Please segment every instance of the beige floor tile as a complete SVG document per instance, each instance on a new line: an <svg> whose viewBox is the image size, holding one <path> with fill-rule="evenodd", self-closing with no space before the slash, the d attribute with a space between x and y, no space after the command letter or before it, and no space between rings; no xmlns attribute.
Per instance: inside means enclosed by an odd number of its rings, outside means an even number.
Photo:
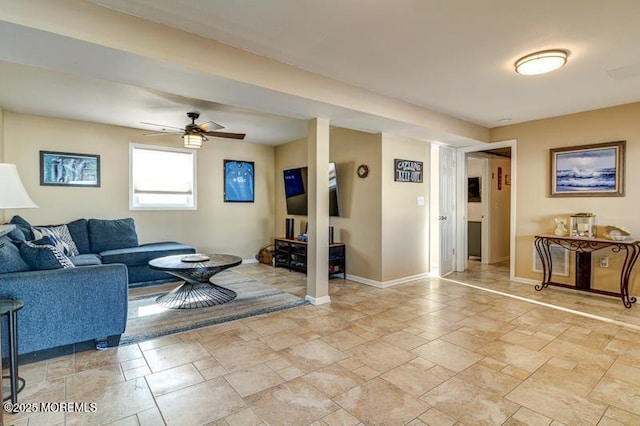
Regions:
<svg viewBox="0 0 640 426"><path fill-rule="evenodd" d="M126 418L135 414L155 407L155 402L143 377L126 382L113 384L102 388L96 389L91 392L85 394L80 402L95 402L97 408L95 412L89 413L67 413L66 424L71 425L105 424Z"/></svg>
<svg viewBox="0 0 640 426"><path fill-rule="evenodd" d="M507 399L521 405L550 418L555 419L567 424L596 424L606 410L606 405L595 402L594 398L585 398L566 391L543 381L539 381L533 378L529 378L506 396Z"/></svg>
<svg viewBox="0 0 640 426"><path fill-rule="evenodd" d="M432 407L418 418L425 424L431 426L451 426L456 425L457 421L451 417Z"/></svg>
<svg viewBox="0 0 640 426"><path fill-rule="evenodd" d="M112 384L124 382L125 379L121 370L117 364L108 364L101 367L90 370L86 370L66 377L65 379L66 397L74 401L79 400L79 398L96 390Z"/></svg>
<svg viewBox="0 0 640 426"><path fill-rule="evenodd" d="M347 358L347 355L330 345L321 340L313 340L280 351L280 355L297 367L306 372L310 372L330 364L335 363Z"/></svg>
<svg viewBox="0 0 640 426"><path fill-rule="evenodd" d="M322 419L323 425L332 426L356 426L361 425L360 421L356 418L343 409L340 409L332 413Z"/></svg>
<svg viewBox="0 0 640 426"><path fill-rule="evenodd" d="M366 365L381 373L391 369L416 358L416 354L403 350L383 341L374 341L372 342L363 344L346 351L349 356L360 361Z"/></svg>
<svg viewBox="0 0 640 426"><path fill-rule="evenodd" d="M403 391L413 396L418 397L445 381L445 380L429 371L436 365L422 358L417 358L407 363L403 364L388 371L380 376L383 379L394 385Z"/></svg>
<svg viewBox="0 0 640 426"><path fill-rule="evenodd" d="M257 340L253 340L246 342L239 342L230 346L219 348L213 352L214 356L227 371L231 372L243 369L279 358L279 355L265 344Z"/></svg>
<svg viewBox="0 0 640 426"><path fill-rule="evenodd" d="M500 337L500 340L509 343L521 346L534 351L538 351L549 343L549 339L540 338L532 335L528 335L518 330L514 330Z"/></svg>
<svg viewBox="0 0 640 426"><path fill-rule="evenodd" d="M319 390L325 395L331 398L347 391L363 383L364 379L346 369L338 364L333 364L303 376L301 380L313 386Z"/></svg>
<svg viewBox="0 0 640 426"><path fill-rule="evenodd" d="M238 412L247 407L243 400L223 378L216 378L211 380L162 395L156 398L157 404L163 417L168 425L201 425L221 419Z"/></svg>
<svg viewBox="0 0 640 426"><path fill-rule="evenodd" d="M210 353L198 342L181 342L144 351L144 356L150 369L154 372L161 371L210 357Z"/></svg>
<svg viewBox="0 0 640 426"><path fill-rule="evenodd" d="M505 399L498 395L473 385L464 382L457 378L452 378L439 386L423 395L420 399L451 417L470 425L500 425L515 413L521 406Z"/></svg>
<svg viewBox="0 0 640 426"><path fill-rule="evenodd" d="M484 357L476 353L442 340L435 340L419 347L411 351L417 355L452 371L459 372L467 368L480 360Z"/></svg>
<svg viewBox="0 0 640 426"><path fill-rule="evenodd" d="M535 371L552 357L549 355L544 355L536 351L531 350L518 345L495 341L477 350L478 353L488 356L518 368L531 372Z"/></svg>
<svg viewBox="0 0 640 426"><path fill-rule="evenodd" d="M339 409L337 405L315 388L300 379L296 379L259 393L249 396L246 400L258 416L266 423L272 425L305 425L323 418Z"/></svg>
<svg viewBox="0 0 640 426"><path fill-rule="evenodd" d="M246 408L225 418L226 425L231 426L256 426L262 424L262 421L255 413L251 408Z"/></svg>
<svg viewBox="0 0 640 426"><path fill-rule="evenodd" d="M535 412L525 407L522 407L508 420L513 421L513 424L533 426L546 426L551 425L552 419Z"/></svg>
<svg viewBox="0 0 640 426"><path fill-rule="evenodd" d="M419 416L430 408L427 404L408 394L386 381L379 378L375 378L334 398L339 405L352 415L356 417L364 424L406 424Z"/></svg>
<svg viewBox="0 0 640 426"><path fill-rule="evenodd" d="M152 393L157 396L190 386L204 381L203 377L193 364L186 364L181 366L172 368L148 375L146 377L147 382Z"/></svg>
<svg viewBox="0 0 640 426"><path fill-rule="evenodd" d="M620 424L632 426L640 425L640 416L618 408L610 406L605 413L604 418L616 423L617 424Z"/></svg>
<svg viewBox="0 0 640 426"><path fill-rule="evenodd" d="M340 350L346 350L362 344L368 341L357 335L347 330L342 330L335 333L329 334L322 337L322 340L334 347Z"/></svg>
<svg viewBox="0 0 640 426"><path fill-rule="evenodd" d="M521 380L501 372L479 364L475 364L457 375L457 378L467 383L475 385L479 387L497 394L501 396L505 396L509 392L521 383Z"/></svg>
<svg viewBox="0 0 640 426"><path fill-rule="evenodd" d="M297 345L306 341L295 333L294 335L293 329L289 331L283 331L268 335L263 337L259 339L273 350L277 351Z"/></svg>
<svg viewBox="0 0 640 426"><path fill-rule="evenodd" d="M630 412L640 416L640 383L633 383L616 379L606 375L597 385L590 394L590 398Z"/></svg>
<svg viewBox="0 0 640 426"><path fill-rule="evenodd" d="M456 345L469 350L473 351L482 347L489 343L491 341L486 339L468 334L458 330L444 335L439 339Z"/></svg>
<svg viewBox="0 0 640 426"><path fill-rule="evenodd" d="M384 336L381 340L390 344L400 349L407 351L414 349L428 342L428 341L420 337L416 334L409 333L405 330L403 330Z"/></svg>
<svg viewBox="0 0 640 426"><path fill-rule="evenodd" d="M265 364L260 364L243 370L235 371L224 376L227 381L242 398L264 390L278 385L284 381L281 376Z"/></svg>
<svg viewBox="0 0 640 426"><path fill-rule="evenodd" d="M163 419L158 408L154 406L153 408L137 413L138 421L140 426L162 426L165 424Z"/></svg>

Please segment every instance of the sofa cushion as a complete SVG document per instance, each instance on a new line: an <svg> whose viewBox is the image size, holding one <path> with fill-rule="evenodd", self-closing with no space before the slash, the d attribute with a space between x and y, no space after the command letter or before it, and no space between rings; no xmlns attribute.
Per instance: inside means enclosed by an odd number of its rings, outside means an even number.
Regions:
<svg viewBox="0 0 640 426"><path fill-rule="evenodd" d="M6 236L0 238L0 243L5 243L0 249L0 273L7 273L28 271L30 269L28 264L22 259L18 247Z"/></svg>
<svg viewBox="0 0 640 426"><path fill-rule="evenodd" d="M126 218L124 219L109 220L95 219L89 219L88 224L89 238L92 253L100 253L107 250L129 248L138 246L138 241L133 218Z"/></svg>
<svg viewBox="0 0 640 426"><path fill-rule="evenodd" d="M74 256L79 254L78 250L67 226L68 225L53 225L49 226L35 226L31 228L35 239L39 240L44 237L49 237L51 244L68 256Z"/></svg>
<svg viewBox="0 0 640 426"><path fill-rule="evenodd" d="M26 240L33 240L34 236L31 228L31 224L19 215L14 215L10 222L12 224L13 224L24 233Z"/></svg>
<svg viewBox="0 0 640 426"><path fill-rule="evenodd" d="M150 260L161 257L180 254L190 254L195 253L195 248L176 242L159 242L155 243L144 244L134 248L127 248L111 250L107 250L99 253L103 263L123 263L128 266L141 265L147 265Z"/></svg>
<svg viewBox="0 0 640 426"><path fill-rule="evenodd" d="M80 255L69 257L71 261L76 267L80 266L84 266L101 265L102 263L100 256L96 254L80 254Z"/></svg>
<svg viewBox="0 0 640 426"><path fill-rule="evenodd" d="M85 254L91 253L91 249L88 230L88 223L86 219L79 219L68 223L67 225L68 229L80 255Z"/></svg>
<svg viewBox="0 0 640 426"><path fill-rule="evenodd" d="M20 244L20 254L24 261L29 265L32 270L41 270L67 268L73 268L74 264L70 260L65 254L52 244L51 238L43 237L42 239L33 241L25 241Z"/></svg>

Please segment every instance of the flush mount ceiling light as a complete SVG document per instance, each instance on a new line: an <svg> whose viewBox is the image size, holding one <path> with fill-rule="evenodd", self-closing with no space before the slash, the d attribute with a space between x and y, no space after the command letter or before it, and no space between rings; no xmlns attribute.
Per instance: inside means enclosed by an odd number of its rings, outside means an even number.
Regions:
<svg viewBox="0 0 640 426"><path fill-rule="evenodd" d="M515 69L517 73L524 75L535 75L547 73L555 70L565 65L569 53L565 50L556 49L558 50L547 50L534 53L524 56L515 62Z"/></svg>

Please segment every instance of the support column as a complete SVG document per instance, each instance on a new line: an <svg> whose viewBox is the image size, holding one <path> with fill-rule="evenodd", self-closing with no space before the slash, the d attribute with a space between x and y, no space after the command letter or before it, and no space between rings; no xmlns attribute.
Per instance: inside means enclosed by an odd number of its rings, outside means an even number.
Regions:
<svg viewBox="0 0 640 426"><path fill-rule="evenodd" d="M329 123L328 119L315 118L308 122L307 150L308 154L308 233L307 264L307 294L306 299L315 305L329 303L330 299L328 291L328 260L329 194L328 182L329 170Z"/></svg>

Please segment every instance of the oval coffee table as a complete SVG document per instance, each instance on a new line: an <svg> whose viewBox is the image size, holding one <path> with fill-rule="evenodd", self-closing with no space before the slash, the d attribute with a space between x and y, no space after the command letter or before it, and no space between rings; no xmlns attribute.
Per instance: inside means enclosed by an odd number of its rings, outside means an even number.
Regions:
<svg viewBox="0 0 640 426"><path fill-rule="evenodd" d="M163 257L151 260L148 265L153 269L166 272L184 280L183 284L165 295L158 297L155 302L164 307L174 309L185 309L207 307L226 303L236 298L237 294L232 290L214 284L210 280L214 275L224 270L242 264L242 257L224 254L188 255L183 254ZM204 256L204 260L198 260L197 256Z"/></svg>

